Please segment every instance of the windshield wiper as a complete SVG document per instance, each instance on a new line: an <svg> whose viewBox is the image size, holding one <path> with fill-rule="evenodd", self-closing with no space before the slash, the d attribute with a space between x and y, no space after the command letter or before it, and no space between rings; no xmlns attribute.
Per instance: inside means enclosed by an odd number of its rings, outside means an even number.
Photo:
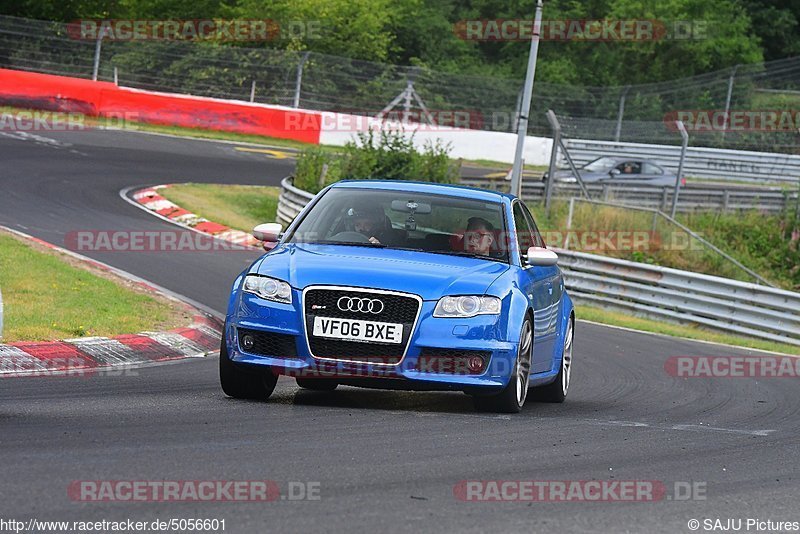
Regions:
<svg viewBox="0 0 800 534"><path fill-rule="evenodd" d="M330 241L326 240L324 241L315 241L301 242L301 244L312 244L335 245L357 246L361 247L384 248L388 246L380 243L364 242L358 242L336 241Z"/></svg>
<svg viewBox="0 0 800 534"><path fill-rule="evenodd" d="M426 252L437 254L452 255L466 257L470 257L478 259L483 259L497 262L501 262L506 263L505 259L464 251L451 251L431 250Z"/></svg>

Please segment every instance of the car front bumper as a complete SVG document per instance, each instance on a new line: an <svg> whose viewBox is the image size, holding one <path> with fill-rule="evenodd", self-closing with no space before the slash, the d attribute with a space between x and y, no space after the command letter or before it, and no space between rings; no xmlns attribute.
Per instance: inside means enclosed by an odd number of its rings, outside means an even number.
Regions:
<svg viewBox="0 0 800 534"><path fill-rule="evenodd" d="M293 304L283 304L267 301L246 293L240 293L235 312L227 317L225 335L229 358L236 363L251 366L266 366L276 373L293 376L327 378L346 383L364 379L378 387L405 389L446 389L463 390L505 387L510 379L517 351L517 342L507 341L502 315L480 315L469 319L437 318L432 316L436 301L423 301L417 321L403 358L396 365L347 360L347 354L336 359L318 358L311 354L298 298L293 300ZM239 332L244 329L260 333L277 334L283 342L273 350L248 351L241 346ZM463 362L478 354L485 362L478 372ZM454 365L441 365L450 360L456 361Z"/></svg>

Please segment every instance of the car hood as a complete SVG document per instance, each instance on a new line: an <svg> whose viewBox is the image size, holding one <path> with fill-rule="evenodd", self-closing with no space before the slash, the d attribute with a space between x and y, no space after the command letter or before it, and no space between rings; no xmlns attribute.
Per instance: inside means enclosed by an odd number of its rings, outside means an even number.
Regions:
<svg viewBox="0 0 800 534"><path fill-rule="evenodd" d="M312 285L339 285L393 290L418 294L425 300L436 300L446 294L483 294L496 279L510 268L508 264L482 259L385 248L374 248L340 245L296 244L282 244L267 254L251 268L252 272L285 280L293 287L300 290Z"/></svg>

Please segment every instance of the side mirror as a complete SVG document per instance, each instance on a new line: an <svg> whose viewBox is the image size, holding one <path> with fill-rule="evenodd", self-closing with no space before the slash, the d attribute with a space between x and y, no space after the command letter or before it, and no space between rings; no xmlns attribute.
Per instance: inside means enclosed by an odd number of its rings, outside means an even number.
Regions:
<svg viewBox="0 0 800 534"><path fill-rule="evenodd" d="M257 240L267 242L275 243L279 241L280 235L283 229L282 225L278 223L265 223L256 226L251 233Z"/></svg>
<svg viewBox="0 0 800 534"><path fill-rule="evenodd" d="M540 247L529 247L527 255L527 264L534 266L551 266L556 265L558 261L558 257L556 253L549 249Z"/></svg>
<svg viewBox="0 0 800 534"><path fill-rule="evenodd" d="M621 171L620 170L616 168L612 168L609 172L609 175L614 176L620 175L621 173Z"/></svg>

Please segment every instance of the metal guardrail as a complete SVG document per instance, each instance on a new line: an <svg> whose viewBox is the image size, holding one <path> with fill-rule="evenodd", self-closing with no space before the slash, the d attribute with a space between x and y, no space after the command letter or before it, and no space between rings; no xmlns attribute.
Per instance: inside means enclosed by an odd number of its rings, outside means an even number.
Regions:
<svg viewBox="0 0 800 534"><path fill-rule="evenodd" d="M669 322L700 325L714 330L793 345L800 346L800 293L792 292L729 279L590 254L558 249L559 263L572 298L577 302Z"/></svg>
<svg viewBox="0 0 800 534"><path fill-rule="evenodd" d="M716 180L767 181L794 182L800 181L800 155L795 155L697 147L689 147L686 151L686 158L683 171L683 175ZM574 139L566 139L565 142L570 155L576 164L580 166L604 155L638 157L656 160L672 172L677 171L681 148L677 146Z"/></svg>
<svg viewBox="0 0 800 534"><path fill-rule="evenodd" d="M295 187L292 184L292 177L286 177L281 182L281 188L278 201L276 221L287 227L306 205L315 195Z"/></svg>
<svg viewBox="0 0 800 534"><path fill-rule="evenodd" d="M688 185L681 188L677 206L677 212L708 211L736 211L753 209L771 213L779 213L788 208L794 209L798 202L798 191L784 191L773 188L744 188L726 187L716 188ZM591 198L606 201L612 200L624 203L667 211L671 207L674 190L668 187L622 187L610 185L587 184L586 188ZM527 201L542 201L545 195L545 186L543 182L529 180L522 183L522 198ZM461 184L476 187L493 190L508 190L508 181L469 177L461 179ZM566 199L582 195L578 184L557 184L553 189L552 195L557 198Z"/></svg>
<svg viewBox="0 0 800 534"><path fill-rule="evenodd" d="M697 324L714 330L800 346L800 294L792 292L729 279L579 252L556 249L570 296L577 302L668 322ZM289 177L282 180L277 221L287 225L314 196L293 186Z"/></svg>

